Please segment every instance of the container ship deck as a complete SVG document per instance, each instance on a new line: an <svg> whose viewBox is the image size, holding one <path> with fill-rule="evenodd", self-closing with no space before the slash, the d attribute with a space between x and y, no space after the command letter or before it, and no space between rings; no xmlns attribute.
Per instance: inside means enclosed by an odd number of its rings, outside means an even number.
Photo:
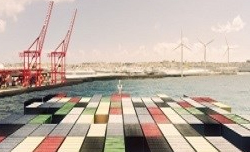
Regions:
<svg viewBox="0 0 250 152"><path fill-rule="evenodd" d="M41 99L34 99L24 102L24 115L12 115L0 121L0 152L33 152L53 152L57 151L62 152L158 152L212 152L221 151L225 152L250 151L250 115L238 115L231 113L231 107L208 97L184 97L177 101L164 94L159 94L152 97L132 97L128 94L119 95L115 94L107 97L97 94L91 97L68 97L65 94L49 95Z"/></svg>

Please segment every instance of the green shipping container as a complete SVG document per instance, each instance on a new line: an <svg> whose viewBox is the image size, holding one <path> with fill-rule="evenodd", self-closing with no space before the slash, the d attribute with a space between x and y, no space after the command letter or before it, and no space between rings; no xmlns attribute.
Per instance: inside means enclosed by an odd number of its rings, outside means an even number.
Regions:
<svg viewBox="0 0 250 152"><path fill-rule="evenodd" d="M64 106L59 109L55 114L58 115L66 115L70 112L73 107L74 107L75 103L69 102L67 102Z"/></svg>
<svg viewBox="0 0 250 152"><path fill-rule="evenodd" d="M40 124L51 123L52 117L52 115L39 115L37 116L28 123L32 124Z"/></svg>
<svg viewBox="0 0 250 152"><path fill-rule="evenodd" d="M226 117L238 124L249 124L250 122L247 120L246 120L243 118L237 115L233 114L225 114Z"/></svg>
<svg viewBox="0 0 250 152"><path fill-rule="evenodd" d="M186 115L190 114L188 111L183 108L179 108L177 107L172 109L175 110L178 114L182 115Z"/></svg>
<svg viewBox="0 0 250 152"><path fill-rule="evenodd" d="M204 114L204 113L197 109L193 107L189 108L186 108L186 110L187 110L192 114L196 115L197 114Z"/></svg>
<svg viewBox="0 0 250 152"><path fill-rule="evenodd" d="M105 143L105 152L113 151L114 149L120 152L125 151L125 149L124 138L122 137L107 137Z"/></svg>
<svg viewBox="0 0 250 152"><path fill-rule="evenodd" d="M83 112L82 114L85 115L94 115L96 110L96 108L86 108Z"/></svg>
<svg viewBox="0 0 250 152"><path fill-rule="evenodd" d="M101 102L110 102L110 97L102 97Z"/></svg>

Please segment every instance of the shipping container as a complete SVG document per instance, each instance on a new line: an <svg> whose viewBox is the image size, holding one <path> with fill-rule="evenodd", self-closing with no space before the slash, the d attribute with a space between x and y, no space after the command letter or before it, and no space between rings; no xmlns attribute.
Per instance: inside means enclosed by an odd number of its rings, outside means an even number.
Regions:
<svg viewBox="0 0 250 152"><path fill-rule="evenodd" d="M66 137L59 149L58 152L79 152L81 148L82 144L84 140L84 137Z"/></svg>
<svg viewBox="0 0 250 152"><path fill-rule="evenodd" d="M67 103L57 111L56 112L55 114L58 115L66 115L70 112L73 107L74 107L75 103L74 103L69 102Z"/></svg>
<svg viewBox="0 0 250 152"><path fill-rule="evenodd" d="M108 137L115 136L124 136L124 131L123 124L119 123L109 123L107 127L107 132L106 136L110 136Z"/></svg>
<svg viewBox="0 0 250 152"><path fill-rule="evenodd" d="M77 137L84 137L86 136L90 126L90 124L75 124L70 131L68 135L68 136Z"/></svg>
<svg viewBox="0 0 250 152"><path fill-rule="evenodd" d="M125 146L126 152L145 152L143 151L148 148L147 147L146 141L143 135L141 128L139 124L126 124L124 125L125 141Z"/></svg>
<svg viewBox="0 0 250 152"><path fill-rule="evenodd" d="M0 151L3 152L10 152L12 150L20 143L26 138L24 137L8 137L4 139L0 144Z"/></svg>
<svg viewBox="0 0 250 152"><path fill-rule="evenodd" d="M202 137L196 136L194 137L185 137L195 150L199 152L217 152L219 151L215 148L205 139Z"/></svg>
<svg viewBox="0 0 250 152"><path fill-rule="evenodd" d="M73 126L73 124L58 124L54 129L49 135L49 136L54 137L66 137L72 128Z"/></svg>
<svg viewBox="0 0 250 152"><path fill-rule="evenodd" d="M220 108L221 109L225 110L229 112L231 112L231 107L220 102L212 102L212 104L213 104Z"/></svg>
<svg viewBox="0 0 250 152"><path fill-rule="evenodd" d="M18 145L11 151L13 152L33 152L38 145L42 142L45 137L28 137L26 138Z"/></svg>
<svg viewBox="0 0 250 152"><path fill-rule="evenodd" d="M89 137L105 137L106 129L107 125L105 124L91 124L87 135Z"/></svg>
<svg viewBox="0 0 250 152"><path fill-rule="evenodd" d="M109 118L108 123L111 123L120 124L118 123L122 124L123 123L123 119L122 115L109 115Z"/></svg>
<svg viewBox="0 0 250 152"><path fill-rule="evenodd" d="M81 99L81 97L73 97L68 101L74 103L78 103Z"/></svg>
<svg viewBox="0 0 250 152"><path fill-rule="evenodd" d="M61 99L56 102L66 102L70 101L71 97L62 97Z"/></svg>
<svg viewBox="0 0 250 152"><path fill-rule="evenodd" d="M249 124L250 122L250 121L247 120L237 115L233 114L225 114L224 116L233 121L236 123L241 124Z"/></svg>
<svg viewBox="0 0 250 152"><path fill-rule="evenodd" d="M196 126L196 131L198 131L201 135L206 136L220 136L222 134L221 130L221 126L219 122L211 118L210 116L202 114L202 116L200 113L199 115L195 115L199 120L203 122L203 124L201 125Z"/></svg>
<svg viewBox="0 0 250 152"><path fill-rule="evenodd" d="M104 145L105 141L105 137L87 137L89 136L85 137L85 139L81 147L80 152L103 152Z"/></svg>
<svg viewBox="0 0 250 152"><path fill-rule="evenodd" d="M179 132L184 136L186 137L189 136L201 136L196 130L192 128L193 127L188 124L176 124L174 125Z"/></svg>
<svg viewBox="0 0 250 152"><path fill-rule="evenodd" d="M152 115L153 119L154 119L155 123L160 124L169 124L170 122L170 120L163 114L161 115Z"/></svg>
<svg viewBox="0 0 250 152"><path fill-rule="evenodd" d="M56 136L58 137L46 137L41 143L34 151L35 152L45 152L43 151L50 152L54 152L58 151L58 150L60 146L64 140L64 137Z"/></svg>
<svg viewBox="0 0 250 152"><path fill-rule="evenodd" d="M94 123L94 115L81 115L77 121L76 124L90 124Z"/></svg>
<svg viewBox="0 0 250 152"><path fill-rule="evenodd" d="M222 136L236 146L236 147L245 152L250 152L250 130L247 129L237 124L224 124L222 128Z"/></svg>
<svg viewBox="0 0 250 152"><path fill-rule="evenodd" d="M226 117L222 115L218 114L212 114L214 115L209 115L209 116L222 124L234 124L234 122Z"/></svg>
<svg viewBox="0 0 250 152"><path fill-rule="evenodd" d="M31 124L39 124L50 123L52 120L52 115L48 115L44 114L45 115L39 115L35 117L35 118L28 122Z"/></svg>
<svg viewBox="0 0 250 152"><path fill-rule="evenodd" d="M207 140L221 152L241 152L240 150L231 143L224 138L220 136L209 136L211 137L206 137Z"/></svg>
<svg viewBox="0 0 250 152"><path fill-rule="evenodd" d="M57 125L55 124L43 124L39 126L35 131L30 134L30 136L32 136L39 137L37 136L43 137L48 136Z"/></svg>
<svg viewBox="0 0 250 152"><path fill-rule="evenodd" d="M142 107L138 108L135 108L135 110L138 116L139 115L149 115L149 113L148 109L144 107L145 108L140 108Z"/></svg>

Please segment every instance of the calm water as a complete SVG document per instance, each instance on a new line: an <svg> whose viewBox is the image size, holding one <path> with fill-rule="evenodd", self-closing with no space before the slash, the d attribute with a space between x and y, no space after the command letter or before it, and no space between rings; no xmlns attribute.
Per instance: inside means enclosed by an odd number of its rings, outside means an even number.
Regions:
<svg viewBox="0 0 250 152"><path fill-rule="evenodd" d="M126 80L122 81L124 92L130 93L133 96L152 96L158 93L164 93L174 98L178 98L184 94L192 96L209 96L227 104L232 107L233 112L240 114L241 113L246 113L250 114L250 75L237 75L233 76L211 76L197 77L175 78L148 79ZM97 93L105 95L109 95L117 90L117 80L112 80L108 81L99 81L83 83L78 85L59 88L51 90L45 91L34 92L0 99L0 119L10 114L15 113L23 113L23 102L31 98L40 96L44 96L51 93L66 92L70 96L91 96Z"/></svg>

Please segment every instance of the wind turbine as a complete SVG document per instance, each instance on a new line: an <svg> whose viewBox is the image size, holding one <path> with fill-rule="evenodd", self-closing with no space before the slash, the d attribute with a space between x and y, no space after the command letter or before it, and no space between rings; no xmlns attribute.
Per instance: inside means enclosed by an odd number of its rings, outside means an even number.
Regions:
<svg viewBox="0 0 250 152"><path fill-rule="evenodd" d="M183 49L186 48L190 50L192 50L190 48L183 43L183 34L181 30L181 41L179 45L174 49L172 50L175 50L179 48L181 48L181 67L180 65L181 69L181 77L183 77Z"/></svg>
<svg viewBox="0 0 250 152"><path fill-rule="evenodd" d="M229 61L230 49L234 49L234 48L229 46L226 36L225 34L225 39L227 47L225 53L226 54L227 52L227 61L228 71L229 69Z"/></svg>
<svg viewBox="0 0 250 152"><path fill-rule="evenodd" d="M215 40L213 39L209 41L210 42L205 43L198 39L199 42L203 45L204 49L204 61L205 65L204 63L205 72L207 68L206 67L206 56L207 46L213 42Z"/></svg>

